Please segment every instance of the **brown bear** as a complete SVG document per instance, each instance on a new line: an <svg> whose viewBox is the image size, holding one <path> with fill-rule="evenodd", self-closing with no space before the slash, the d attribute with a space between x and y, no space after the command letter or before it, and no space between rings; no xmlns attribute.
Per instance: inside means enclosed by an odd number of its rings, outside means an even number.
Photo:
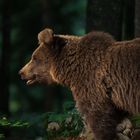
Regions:
<svg viewBox="0 0 140 140"><path fill-rule="evenodd" d="M39 47L34 51L30 62L23 67L20 72L22 79L27 80L27 85L32 84L36 82L40 82L50 83L55 82L70 87L78 109L84 117L86 121L91 128L94 134L95 140L109 140L118 139L116 131L118 124L120 123L131 114L140 113L140 45L140 39L135 39L130 41L126 41L118 42L114 40L112 36L106 33L102 32L92 32L80 37L76 36L64 35L55 35L51 29L45 29L38 34L39 43Z"/></svg>

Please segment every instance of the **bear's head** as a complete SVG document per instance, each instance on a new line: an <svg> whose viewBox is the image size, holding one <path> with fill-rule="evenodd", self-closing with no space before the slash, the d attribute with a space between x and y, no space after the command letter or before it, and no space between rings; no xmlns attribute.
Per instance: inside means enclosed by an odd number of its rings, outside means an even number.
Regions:
<svg viewBox="0 0 140 140"><path fill-rule="evenodd" d="M61 47L65 45L66 41L66 39L58 36L54 35L52 30L47 28L46 28L38 34L39 46L33 53L31 59L19 72L19 75L20 73L22 79L27 80L27 85L28 85L32 84L36 82L43 83L47 83L47 84L51 82L55 81L52 77L51 73L50 73L53 62L52 62L55 57L60 53L61 49Z"/></svg>

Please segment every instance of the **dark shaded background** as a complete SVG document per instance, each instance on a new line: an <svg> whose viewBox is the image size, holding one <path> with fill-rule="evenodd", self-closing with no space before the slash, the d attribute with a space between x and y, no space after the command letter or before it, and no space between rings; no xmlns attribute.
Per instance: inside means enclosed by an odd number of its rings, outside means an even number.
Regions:
<svg viewBox="0 0 140 140"><path fill-rule="evenodd" d="M80 0L76 1L72 0L66 1L44 0L19 1L17 0L13 1L3 0L1 3L1 14L0 12L1 20L1 30L2 28L1 36L0 53L1 71L1 75L0 82L1 80L0 97L0 107L3 112L7 114L9 112L13 114L19 112L42 111L53 110L54 108L47 105L51 97L45 97L48 96L46 92L50 91L50 88L43 87L39 86L27 87L23 81L22 82L19 76L18 77L18 72L21 67L29 60L31 55L33 51L38 45L37 41L37 35L40 31L46 27L52 28L56 33L71 34L84 34L86 2L85 0L81 2ZM60 98L60 100L64 100L56 94L56 98ZM58 91L60 90L58 86Z"/></svg>
<svg viewBox="0 0 140 140"><path fill-rule="evenodd" d="M18 72L23 65L29 60L31 55L33 51L37 46L37 35L40 31L46 27L52 28L56 33L61 34L69 34L82 35L92 30L99 30L111 33L117 40L131 39L135 37L140 35L140 0L118 0L114 1L110 0L29 0L20 1L18 0L1 0L0 3L0 59L0 109L1 115L5 115L11 118L21 117L35 113L38 114L38 113L54 111L57 112L63 112L66 104L74 101L69 90L63 87L54 85L50 86L36 85L29 87L20 79Z"/></svg>

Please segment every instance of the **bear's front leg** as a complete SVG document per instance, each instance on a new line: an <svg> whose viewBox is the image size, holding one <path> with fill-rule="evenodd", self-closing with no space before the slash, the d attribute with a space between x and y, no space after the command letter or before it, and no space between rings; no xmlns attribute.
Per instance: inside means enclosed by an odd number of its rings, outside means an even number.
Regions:
<svg viewBox="0 0 140 140"><path fill-rule="evenodd" d="M117 140L131 140L134 135L134 128L131 122L128 118L126 118L119 124L118 125L116 129L117 131L117 138L118 136Z"/></svg>
<svg viewBox="0 0 140 140"><path fill-rule="evenodd" d="M118 136L117 135L117 125L121 123L123 119L128 117L128 113L124 111L117 108L111 101L106 101L108 102L105 102L99 106L94 107L92 112L90 112L86 115L86 119L92 130L94 134L95 138L95 140L119 140Z"/></svg>
<svg viewBox="0 0 140 140"><path fill-rule="evenodd" d="M117 132L117 137L114 139L112 140L131 140L132 138L133 135L134 137L134 128L131 122L128 118L125 118L121 123L117 125L116 132L117 130L116 134ZM84 137L85 139L86 140L94 140L94 136L91 129L88 124L84 121L84 128L81 134L80 133L80 137ZM136 140L135 138L134 140Z"/></svg>

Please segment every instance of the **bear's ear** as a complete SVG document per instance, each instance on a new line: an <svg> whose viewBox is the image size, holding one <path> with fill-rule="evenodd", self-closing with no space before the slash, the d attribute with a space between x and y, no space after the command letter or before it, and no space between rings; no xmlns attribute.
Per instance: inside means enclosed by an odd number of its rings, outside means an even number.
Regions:
<svg viewBox="0 0 140 140"><path fill-rule="evenodd" d="M54 35L53 42L52 48L51 46L50 48L51 52L54 52L55 54L59 54L65 45L67 44L68 40L66 38L59 35Z"/></svg>
<svg viewBox="0 0 140 140"><path fill-rule="evenodd" d="M49 44L53 42L53 30L52 30L48 28L47 28L43 30L38 34L38 36L39 44L43 42L44 43Z"/></svg>
<svg viewBox="0 0 140 140"><path fill-rule="evenodd" d="M58 35L55 35L53 41L54 46L57 46L62 47L66 45L68 41L67 39Z"/></svg>

